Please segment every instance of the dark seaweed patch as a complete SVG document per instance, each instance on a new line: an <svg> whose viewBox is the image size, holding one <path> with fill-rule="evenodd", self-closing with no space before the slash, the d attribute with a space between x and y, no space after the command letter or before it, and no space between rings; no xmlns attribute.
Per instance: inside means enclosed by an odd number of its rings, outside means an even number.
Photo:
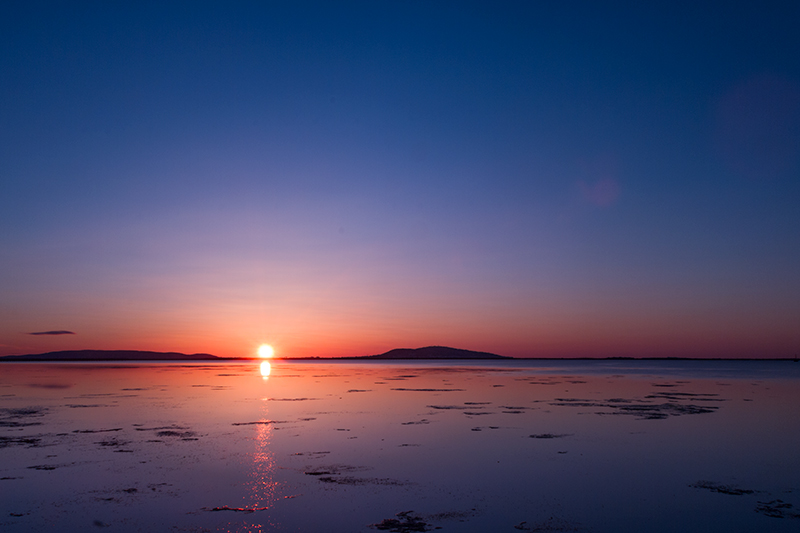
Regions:
<svg viewBox="0 0 800 533"><path fill-rule="evenodd" d="M60 467L62 465L33 465L26 468L30 469L43 471L47 471L54 470Z"/></svg>
<svg viewBox="0 0 800 533"><path fill-rule="evenodd" d="M693 405L688 405L673 403L665 403L656 405L642 405L620 406L618 408L620 412L617 414L627 414L638 415L642 419L664 419L673 416L713 413L718 407L704 407Z"/></svg>
<svg viewBox="0 0 800 533"><path fill-rule="evenodd" d="M715 398L719 394L707 393L692 393L666 392L644 396L648 399L664 399L676 401L679 401L683 399L692 399L693 401L716 402L723 402L728 400L721 398Z"/></svg>
<svg viewBox="0 0 800 533"><path fill-rule="evenodd" d="M700 488L723 494L741 496L739 495L751 494L755 492L754 490L739 488L733 485L725 485L716 483L709 481L702 480L688 486L695 488Z"/></svg>
<svg viewBox="0 0 800 533"><path fill-rule="evenodd" d="M502 412L504 414L522 414L526 410L532 409L531 407L519 406L501 406Z"/></svg>
<svg viewBox="0 0 800 533"><path fill-rule="evenodd" d="M189 429L184 427L172 425L173 426L148 427L150 428L144 427L136 427L135 430L138 431L155 431L166 430L185 429Z"/></svg>
<svg viewBox="0 0 800 533"><path fill-rule="evenodd" d="M448 388L447 389L441 388L392 388L389 390L398 391L423 392L446 392L463 391L466 389L462 389Z"/></svg>
<svg viewBox="0 0 800 533"><path fill-rule="evenodd" d="M333 464L319 467L317 470L324 470L333 475L337 475L343 472L362 472L371 470L373 468L366 466L360 466L341 464Z"/></svg>
<svg viewBox="0 0 800 533"><path fill-rule="evenodd" d="M38 446L41 441L41 439L37 437L30 436L24 437L10 437L0 436L0 448L3 448L13 446L21 446L34 447Z"/></svg>
<svg viewBox="0 0 800 533"><path fill-rule="evenodd" d="M319 458L324 457L322 456L332 453L329 451L320 451L316 452L298 452L290 455L295 456L307 456L313 458Z"/></svg>
<svg viewBox="0 0 800 533"><path fill-rule="evenodd" d="M430 421L427 419L422 419L418 421L414 421L404 422L400 424L402 425L423 425L430 424Z"/></svg>
<svg viewBox="0 0 800 533"><path fill-rule="evenodd" d="M354 486L359 485L376 485L399 486L405 485L409 483L389 478L368 478L349 476L320 476L318 478L320 482L333 484Z"/></svg>
<svg viewBox="0 0 800 533"><path fill-rule="evenodd" d="M102 447L119 447L129 443L128 441L121 441L115 438L108 438L94 443Z"/></svg>
<svg viewBox="0 0 800 533"><path fill-rule="evenodd" d="M458 520L463 522L466 519L475 516L476 509L473 508L469 511L452 511L442 512L426 515L426 518L430 520Z"/></svg>
<svg viewBox="0 0 800 533"><path fill-rule="evenodd" d="M555 532L578 531L583 529L575 525L564 520L554 517L550 517L548 520L529 525L527 521L525 521L513 526L517 530L537 532Z"/></svg>
<svg viewBox="0 0 800 533"><path fill-rule="evenodd" d="M0 427L16 428L39 425L43 424L38 421L29 421L30 419L43 417L47 413L47 408L30 407L25 408L0 408Z"/></svg>
<svg viewBox="0 0 800 533"><path fill-rule="evenodd" d="M113 428L112 429L108 429L86 430L74 430L71 432L75 433L84 434L89 434L109 432L115 432L120 431L123 429L121 428Z"/></svg>
<svg viewBox="0 0 800 533"><path fill-rule="evenodd" d="M258 511L267 510L271 508L267 507L262 507L244 508L238 507L220 506L222 507L206 508L202 508L202 510L213 512L223 511L227 511L248 513L252 513Z"/></svg>
<svg viewBox="0 0 800 533"><path fill-rule="evenodd" d="M355 477L354 473L367 471L372 469L370 467L338 464L320 466L305 471L304 474L316 477L320 482L328 484L349 485L403 485L404 483L400 481L388 478Z"/></svg>
<svg viewBox="0 0 800 533"><path fill-rule="evenodd" d="M280 424L287 423L287 421L263 420L259 421L243 422L233 423L231 424L235 426L252 425L265 425Z"/></svg>
<svg viewBox="0 0 800 533"><path fill-rule="evenodd" d="M174 437L181 438L181 440L199 440L195 437L196 433L192 431L174 431L176 430L168 430L158 431L155 436L162 437Z"/></svg>
<svg viewBox="0 0 800 533"><path fill-rule="evenodd" d="M657 393L652 397L690 397L694 398L699 397L716 397L720 395L716 393L698 393L676 392L660 392L662 393Z"/></svg>
<svg viewBox="0 0 800 533"><path fill-rule="evenodd" d="M529 435L529 438L542 439L551 439L562 438L567 437L573 434L559 434L545 433L540 434L535 434Z"/></svg>
<svg viewBox="0 0 800 533"><path fill-rule="evenodd" d="M642 420L647 419L665 419L671 416L712 413L719 408L715 406L700 406L670 402L658 404L646 403L639 400L626 400L618 398L606 401L608 403L558 398L556 402L550 403L551 406L579 407L597 407L613 409L609 412L599 412L595 414L633 415ZM632 402L642 402L633 405Z"/></svg>
<svg viewBox="0 0 800 533"><path fill-rule="evenodd" d="M135 431L151 431L155 432L157 437L169 437L180 438L181 440L188 441L199 440L196 433L188 428L180 426L172 425L173 426L151 427L153 428L136 427ZM151 439L146 442L163 442L163 441Z"/></svg>
<svg viewBox="0 0 800 533"><path fill-rule="evenodd" d="M781 518L800 519L800 513L792 511L793 505L778 499L767 502L758 501L755 510L756 512L772 518Z"/></svg>
<svg viewBox="0 0 800 533"><path fill-rule="evenodd" d="M413 511L406 511L396 514L396 518L385 519L376 524L371 524L368 526L373 528L397 533L420 532L425 532L430 530L429 525L419 517L412 515Z"/></svg>

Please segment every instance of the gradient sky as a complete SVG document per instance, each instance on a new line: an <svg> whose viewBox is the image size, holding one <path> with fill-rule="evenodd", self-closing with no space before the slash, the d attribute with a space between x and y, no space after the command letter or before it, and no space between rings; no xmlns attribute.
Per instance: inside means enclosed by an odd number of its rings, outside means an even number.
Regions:
<svg viewBox="0 0 800 533"><path fill-rule="evenodd" d="M366 355L397 348L439 344L522 357L637 356L784 357L800 353L800 4L793 2L712 3L482 2L11 2L0 19L0 355L71 349L138 349L250 357L266 341L282 356Z"/></svg>

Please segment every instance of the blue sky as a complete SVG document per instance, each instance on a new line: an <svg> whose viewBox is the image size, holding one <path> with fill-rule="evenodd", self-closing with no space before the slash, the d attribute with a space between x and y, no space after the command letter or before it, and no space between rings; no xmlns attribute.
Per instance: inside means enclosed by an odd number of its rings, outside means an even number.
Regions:
<svg viewBox="0 0 800 533"><path fill-rule="evenodd" d="M0 269L0 351L8 354L79 348L157 349L247 356L260 342L270 342L283 355L361 355L403 346L445 344L518 356L788 356L800 351L800 208L800 37L795 27L800 8L789 3L688 4L479 2L136 3L56 3L13 4L0 22ZM28 333L64 329L76 335L32 336Z"/></svg>

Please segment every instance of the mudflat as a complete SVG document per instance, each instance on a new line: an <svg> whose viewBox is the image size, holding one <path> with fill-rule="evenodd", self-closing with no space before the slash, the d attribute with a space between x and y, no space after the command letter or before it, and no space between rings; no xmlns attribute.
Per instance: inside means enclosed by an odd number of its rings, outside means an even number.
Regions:
<svg viewBox="0 0 800 533"><path fill-rule="evenodd" d="M548 362L512 361L271 362L155 363L5 363L0 374L0 528L4 531L418 531L639 531L797 531L800 526L800 453L800 365L786 361L693 361Z"/></svg>

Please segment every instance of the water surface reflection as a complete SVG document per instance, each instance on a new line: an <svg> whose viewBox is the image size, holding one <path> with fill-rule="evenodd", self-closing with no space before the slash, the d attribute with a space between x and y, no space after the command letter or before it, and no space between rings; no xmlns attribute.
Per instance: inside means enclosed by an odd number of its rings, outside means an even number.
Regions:
<svg viewBox="0 0 800 533"><path fill-rule="evenodd" d="M151 530L370 532L370 525L389 520L455 532L507 530L576 531L795 531L800 521L800 458L795 449L800 439L800 377L794 368L763 364L688 365L683 375L679 364L637 364L629 374L619 365L547 365L521 364L312 363L268 362L233 364L3 364L0 376L0 529L12 531L83 531L102 526L121 532Z"/></svg>

